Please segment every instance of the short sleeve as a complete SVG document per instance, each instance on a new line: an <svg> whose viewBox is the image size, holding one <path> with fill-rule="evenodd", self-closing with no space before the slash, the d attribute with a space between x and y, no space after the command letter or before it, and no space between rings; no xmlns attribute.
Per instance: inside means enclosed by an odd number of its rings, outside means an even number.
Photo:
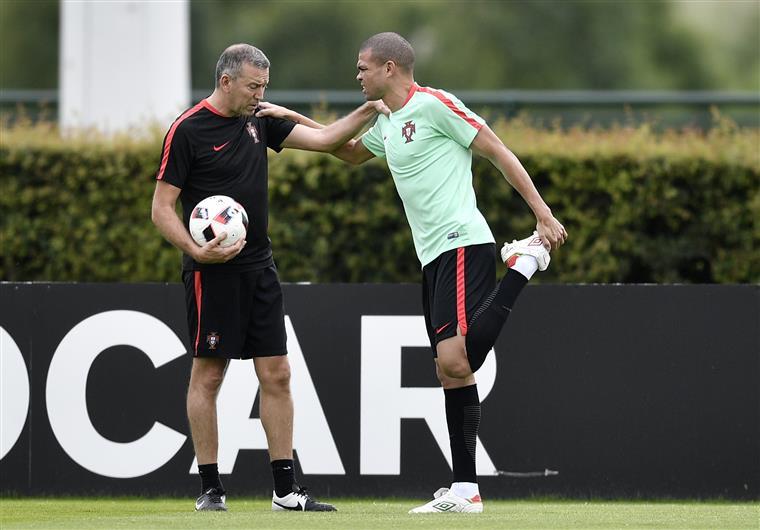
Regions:
<svg viewBox="0 0 760 530"><path fill-rule="evenodd" d="M183 187L190 170L193 157L193 152L187 128L183 127L181 123L176 123L168 132L164 140L160 164L156 179L164 181L179 188Z"/></svg>
<svg viewBox="0 0 760 530"><path fill-rule="evenodd" d="M485 120L466 107L460 100L450 93L439 90L431 90L430 94L436 97L427 106L430 121L438 131L447 136L462 146L468 148L481 128L485 125Z"/></svg>
<svg viewBox="0 0 760 530"><path fill-rule="evenodd" d="M385 146L383 138L382 125L381 119L388 120L383 116L378 116L378 118L374 125L360 138L364 146L373 154L378 157L383 158L385 157Z"/></svg>
<svg viewBox="0 0 760 530"><path fill-rule="evenodd" d="M267 146L277 152L279 152L283 149L281 144L289 136L296 124L295 122L283 119L268 117L264 119L264 123L267 129L266 136Z"/></svg>

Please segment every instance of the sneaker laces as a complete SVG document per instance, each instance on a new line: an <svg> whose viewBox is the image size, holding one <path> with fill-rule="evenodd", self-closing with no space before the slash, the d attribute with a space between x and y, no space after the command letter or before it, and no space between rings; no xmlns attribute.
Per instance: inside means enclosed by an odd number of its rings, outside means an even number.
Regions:
<svg viewBox="0 0 760 530"><path fill-rule="evenodd" d="M322 502L312 497L308 492L308 487L299 485L294 483L293 489L293 493L298 496L302 497L306 500L316 505L323 504Z"/></svg>
<svg viewBox="0 0 760 530"><path fill-rule="evenodd" d="M224 491L217 488L211 488L205 492L205 493L213 503L223 503L222 497L225 493Z"/></svg>
<svg viewBox="0 0 760 530"><path fill-rule="evenodd" d="M309 487L303 486L301 486L297 484L293 484L293 492L295 495L304 497L306 499L311 499L311 498L307 491Z"/></svg>
<svg viewBox="0 0 760 530"><path fill-rule="evenodd" d="M445 495L449 492L449 488L443 487L437 490L433 495L434 499L440 498L441 497Z"/></svg>

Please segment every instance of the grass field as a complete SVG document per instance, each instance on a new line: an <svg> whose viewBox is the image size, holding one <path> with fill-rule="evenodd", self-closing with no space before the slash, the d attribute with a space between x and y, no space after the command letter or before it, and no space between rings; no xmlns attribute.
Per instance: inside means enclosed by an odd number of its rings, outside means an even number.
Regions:
<svg viewBox="0 0 760 530"><path fill-rule="evenodd" d="M228 513L194 513L193 499L85 498L49 499L4 498L0 500L0 528L75 528L79 529L144 528L182 528L331 529L467 529L471 528L498 529L587 529L618 528L691 529L760 529L760 503L698 502L680 502L536 501L488 501L483 514L449 514L409 515L406 511L420 502L406 499L344 499L335 501L338 513L315 513L271 512L269 499L230 499Z"/></svg>

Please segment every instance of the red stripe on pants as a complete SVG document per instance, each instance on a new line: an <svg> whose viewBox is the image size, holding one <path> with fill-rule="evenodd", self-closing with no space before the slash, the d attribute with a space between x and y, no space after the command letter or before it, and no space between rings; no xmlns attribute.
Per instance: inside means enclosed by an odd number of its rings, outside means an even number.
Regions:
<svg viewBox="0 0 760 530"><path fill-rule="evenodd" d="M467 324L465 298L465 247L461 247L457 249L457 274L456 278L457 298L457 318L460 330L464 337L467 333Z"/></svg>
<svg viewBox="0 0 760 530"><path fill-rule="evenodd" d="M197 357L198 353L198 347L200 335L201 323L201 308L202 294L201 271L194 271L194 278L195 296L197 315L197 330L194 349L194 353Z"/></svg>

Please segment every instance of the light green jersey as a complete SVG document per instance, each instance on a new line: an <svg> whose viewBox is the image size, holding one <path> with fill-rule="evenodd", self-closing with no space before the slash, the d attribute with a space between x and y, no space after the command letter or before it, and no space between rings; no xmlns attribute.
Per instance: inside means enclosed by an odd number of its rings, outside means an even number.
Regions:
<svg viewBox="0 0 760 530"><path fill-rule="evenodd" d="M468 148L485 121L467 108L454 96L446 92L419 86L414 84L406 102L400 109L387 116L381 114L372 128L363 135L361 139L365 147L375 155L386 159L410 225L417 255L423 267L445 252L458 247L494 242L494 238L483 216L477 208L471 168L473 152Z"/></svg>

